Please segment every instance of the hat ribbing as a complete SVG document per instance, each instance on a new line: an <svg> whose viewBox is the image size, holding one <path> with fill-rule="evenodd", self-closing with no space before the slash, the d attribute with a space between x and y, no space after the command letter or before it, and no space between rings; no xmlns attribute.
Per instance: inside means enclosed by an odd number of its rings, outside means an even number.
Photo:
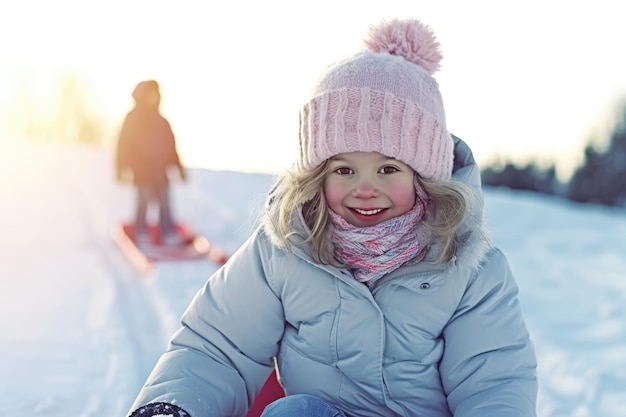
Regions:
<svg viewBox="0 0 626 417"><path fill-rule="evenodd" d="M334 155L347 152L377 152L404 162L425 178L436 179L450 179L453 159L453 141L447 130L443 104L437 83L430 73L437 70L441 57L434 36L428 27L415 20L394 20L372 28L366 44L369 49L333 65L326 70L314 87L310 98L300 111L300 149L299 164L305 168L313 168Z"/></svg>

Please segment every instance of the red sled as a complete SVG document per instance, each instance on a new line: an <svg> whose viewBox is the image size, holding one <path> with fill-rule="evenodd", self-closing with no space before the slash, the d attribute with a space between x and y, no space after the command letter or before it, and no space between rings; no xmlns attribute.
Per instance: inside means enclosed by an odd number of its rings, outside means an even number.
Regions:
<svg viewBox="0 0 626 417"><path fill-rule="evenodd" d="M228 259L228 255L222 250L210 242L207 238L196 233L185 223L178 222L174 226L176 234L174 242L163 242L159 227L155 224L149 224L148 229L148 235L139 241L135 235L133 224L125 223L112 230L113 239L129 261L139 272L146 273L152 269L155 262L164 261L178 261L207 259L223 265Z"/></svg>
<svg viewBox="0 0 626 417"><path fill-rule="evenodd" d="M246 415L246 417L259 417L262 413L265 407L274 401L285 396L285 393L277 378L277 372L274 370L267 380L259 393L255 399L253 405Z"/></svg>

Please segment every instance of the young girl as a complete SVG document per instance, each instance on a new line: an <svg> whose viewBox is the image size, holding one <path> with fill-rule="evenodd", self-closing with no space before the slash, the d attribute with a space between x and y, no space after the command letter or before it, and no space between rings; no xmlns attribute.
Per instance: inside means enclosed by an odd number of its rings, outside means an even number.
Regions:
<svg viewBox="0 0 626 417"><path fill-rule="evenodd" d="M181 325L132 406L132 416L168 415L201 417L243 416L275 366L287 395L269 405L262 416L424 416L435 417L504 416L535 417L537 383L535 357L518 300L518 289L504 255L490 243L483 225L479 171L466 144L448 133L441 96L433 75L442 59L430 28L415 20L393 20L371 28L366 44L368 49L328 68L313 89L311 97L301 110L299 158L293 168L280 177L270 194L261 226L225 265L211 277L184 314Z"/></svg>

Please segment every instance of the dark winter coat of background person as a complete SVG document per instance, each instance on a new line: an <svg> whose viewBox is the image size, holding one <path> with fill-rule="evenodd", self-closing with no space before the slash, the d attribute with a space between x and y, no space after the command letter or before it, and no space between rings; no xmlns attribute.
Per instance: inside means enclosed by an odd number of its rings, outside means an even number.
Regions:
<svg viewBox="0 0 626 417"><path fill-rule="evenodd" d="M117 151L117 169L118 177L125 175L124 170L128 168L132 171L133 183L139 186L146 185L161 187L166 187L169 183L167 173L169 167L175 167L182 173L181 164L176 150L174 134L169 123L160 113L158 107L152 106L144 101L148 89L155 88L148 83L157 83L153 81L148 81L139 84L133 94L137 105L127 114L120 133Z"/></svg>

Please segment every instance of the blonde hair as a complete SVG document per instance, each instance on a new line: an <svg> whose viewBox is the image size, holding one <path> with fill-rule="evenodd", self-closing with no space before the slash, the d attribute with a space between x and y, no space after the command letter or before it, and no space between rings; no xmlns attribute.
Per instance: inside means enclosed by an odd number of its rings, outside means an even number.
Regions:
<svg viewBox="0 0 626 417"><path fill-rule="evenodd" d="M428 196L428 203L426 215L424 220L428 227L433 231L436 241L440 246L439 252L433 263L440 264L449 262L457 251L460 241L459 230L468 215L473 212L476 200L476 195L470 186L453 178L449 180L430 180L422 178L416 174L416 181L425 191Z"/></svg>
<svg viewBox="0 0 626 417"><path fill-rule="evenodd" d="M278 179L269 196L266 214L281 244L289 250L295 245L311 244L311 257L316 261L325 264L337 265L330 240L332 231L328 207L323 190L324 180L328 170L328 159L312 170L299 169L296 165L283 173ZM459 228L462 224L475 199L472 189L466 184L454 179L446 180L426 180L415 173L415 182L426 192L429 201L424 221L433 233L440 250L433 262L437 264L445 263L451 260L459 245ZM309 236L302 236L302 232L294 228L294 222L299 209L310 232Z"/></svg>
<svg viewBox="0 0 626 417"><path fill-rule="evenodd" d="M267 215L279 238L284 246L289 249L295 244L311 243L312 259L324 264L336 264L330 244L331 225L329 215L329 209L323 191L323 184L328 168L327 160L311 170L302 170L295 166L283 173L278 179L269 196L268 211ZM306 224L310 231L310 236L304 237L294 228L294 217L297 217L300 208Z"/></svg>

